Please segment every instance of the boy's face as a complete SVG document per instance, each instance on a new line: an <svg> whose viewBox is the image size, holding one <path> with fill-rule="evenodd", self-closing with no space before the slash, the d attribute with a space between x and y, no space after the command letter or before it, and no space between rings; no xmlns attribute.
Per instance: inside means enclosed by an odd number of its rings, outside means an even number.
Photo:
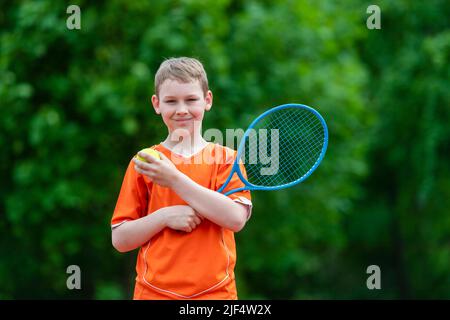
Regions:
<svg viewBox="0 0 450 320"><path fill-rule="evenodd" d="M168 128L170 133L177 129L184 129L188 130L190 134L194 133L194 128L200 126L203 119L204 112L210 110L212 103L212 94L209 90L205 96L198 80L192 82L184 83L175 80L167 79L161 85L159 89L159 97L155 95L152 96L152 104L157 114L161 114L164 122Z"/></svg>

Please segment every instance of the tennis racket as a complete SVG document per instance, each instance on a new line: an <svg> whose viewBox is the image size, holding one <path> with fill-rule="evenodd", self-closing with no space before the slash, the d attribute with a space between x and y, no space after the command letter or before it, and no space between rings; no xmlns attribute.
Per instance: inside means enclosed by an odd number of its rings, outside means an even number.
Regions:
<svg viewBox="0 0 450 320"><path fill-rule="evenodd" d="M277 190L293 186L302 182L310 176L317 168L325 156L328 143L328 131L326 123L320 114L312 108L302 104L285 104L270 109L260 115L253 121L245 132L238 149L230 174L225 182L218 191L222 193L235 173L246 186L227 191L224 195L229 195L244 190ZM246 178L241 170L240 165L245 166Z"/></svg>

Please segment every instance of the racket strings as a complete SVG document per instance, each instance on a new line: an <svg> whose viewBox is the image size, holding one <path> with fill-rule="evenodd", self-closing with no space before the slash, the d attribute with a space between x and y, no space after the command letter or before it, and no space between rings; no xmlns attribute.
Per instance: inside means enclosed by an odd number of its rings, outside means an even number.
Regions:
<svg viewBox="0 0 450 320"><path fill-rule="evenodd" d="M251 139L247 138L245 146L245 151L242 153L241 158L245 165L248 181L254 185L263 186L277 186L293 182L308 174L320 157L325 142L325 132L322 123L314 113L302 108L285 108L272 113L259 121L254 128L256 133L256 138ZM277 130L277 134L272 130Z"/></svg>

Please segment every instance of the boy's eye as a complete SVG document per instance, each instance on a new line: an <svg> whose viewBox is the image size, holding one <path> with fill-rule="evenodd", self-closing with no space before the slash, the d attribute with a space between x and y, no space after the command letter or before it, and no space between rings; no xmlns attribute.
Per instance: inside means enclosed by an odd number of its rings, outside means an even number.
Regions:
<svg viewBox="0 0 450 320"><path fill-rule="evenodd" d="M174 100L167 100L166 103L173 103L176 101Z"/></svg>
<svg viewBox="0 0 450 320"><path fill-rule="evenodd" d="M197 101L199 99L195 98L192 98L188 99L188 101L193 102L193 101Z"/></svg>

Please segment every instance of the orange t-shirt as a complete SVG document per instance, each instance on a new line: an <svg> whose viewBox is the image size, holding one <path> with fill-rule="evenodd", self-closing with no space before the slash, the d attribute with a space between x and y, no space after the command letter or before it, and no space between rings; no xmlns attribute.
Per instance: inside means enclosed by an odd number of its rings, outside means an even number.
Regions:
<svg viewBox="0 0 450 320"><path fill-rule="evenodd" d="M186 233L166 228L154 236L140 248L137 259L136 269L137 273L134 299L237 299L234 270L236 262L236 252L234 234L231 230L221 227L205 218L192 232ZM188 204L171 189L154 184L149 178L136 172L134 168L134 163L130 161L123 182L111 222L113 228L129 220L138 219L164 207ZM210 142L201 151L190 157L185 157L172 152L161 144L151 147L167 156L179 170L201 186L217 191L224 183L229 175L237 151ZM246 190L229 195L231 199L247 206L249 219L252 206L250 192ZM245 186L235 173L225 190L230 190ZM245 176L245 168L241 165L242 171Z"/></svg>

